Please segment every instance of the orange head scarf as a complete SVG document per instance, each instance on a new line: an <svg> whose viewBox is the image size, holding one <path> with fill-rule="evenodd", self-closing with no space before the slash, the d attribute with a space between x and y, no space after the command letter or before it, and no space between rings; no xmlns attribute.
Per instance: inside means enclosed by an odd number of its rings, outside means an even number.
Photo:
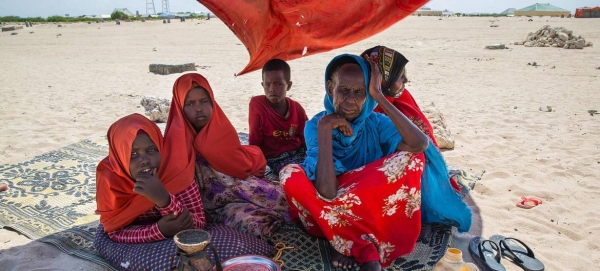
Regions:
<svg viewBox="0 0 600 271"><path fill-rule="evenodd" d="M194 150L210 164L215 170L234 177L245 179L252 175L261 176L265 173L266 159L258 146L242 146L236 131L214 98L212 90L208 82L202 75L195 73L190 73L177 78L173 88L173 96L165 133L165 148L178 150L178 155L194 161ZM199 133L196 133L192 125L186 118L183 111L185 98L189 90L193 88L193 82L207 91L212 102L212 117ZM173 156L166 159L175 159Z"/></svg>
<svg viewBox="0 0 600 271"><path fill-rule="evenodd" d="M109 146L109 155L98 164L96 172L96 194L97 208L96 213L100 215L100 220L106 232L112 232L130 224L141 214L153 208L154 204L146 198L133 192L135 180L131 177L129 167L133 142L137 136L139 131L145 132L156 145L162 155L163 145L163 138L159 128L147 118L139 114L133 114L117 120L109 129L107 135ZM159 168L158 175L169 193L176 194L188 187L191 179L187 181L179 181L179 173L169 168L163 160Z"/></svg>

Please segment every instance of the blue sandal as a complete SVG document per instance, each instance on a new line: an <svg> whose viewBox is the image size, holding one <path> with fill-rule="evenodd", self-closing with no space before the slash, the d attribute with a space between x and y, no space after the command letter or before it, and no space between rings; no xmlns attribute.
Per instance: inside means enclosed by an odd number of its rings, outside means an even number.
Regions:
<svg viewBox="0 0 600 271"><path fill-rule="evenodd" d="M485 239L481 237L474 237L469 244L469 250L473 258L479 267L481 267L482 271L505 271L505 267L500 263L502 256L502 252L497 243Z"/></svg>
<svg viewBox="0 0 600 271"><path fill-rule="evenodd" d="M523 242L517 239L513 238L506 237L501 235L493 235L489 239L499 244L502 253L513 261L517 265L526 271L544 271L544 264L535 257L533 251Z"/></svg>

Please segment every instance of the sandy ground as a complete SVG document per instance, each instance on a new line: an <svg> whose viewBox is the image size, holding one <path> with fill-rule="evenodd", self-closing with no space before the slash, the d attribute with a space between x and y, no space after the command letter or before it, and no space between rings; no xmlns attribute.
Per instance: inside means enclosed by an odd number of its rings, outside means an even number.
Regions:
<svg viewBox="0 0 600 271"><path fill-rule="evenodd" d="M304 106L309 116L322 110L324 68L332 57L341 53L359 53L369 47L380 44L399 50L408 58L409 89L421 106L433 102L439 107L456 139L456 149L443 153L450 164L486 173L471 195L481 211L483 236L502 234L524 240L546 265L546 270L591 270L600 266L600 115L590 116L587 110L600 108L600 19L533 18L531 23L522 18L499 18L499 28L490 28L490 18L443 18L410 17L382 33L362 42L334 51L291 61L293 86L289 95ZM45 25L21 30L14 37L8 32L0 33L0 124L0 164L15 163L72 143L104 134L111 123L127 114L144 111L138 104L143 95L171 98L172 85L178 74L164 76L148 73L148 64L193 62L201 66L198 71L209 79L219 103L239 131L247 131L247 113L250 96L261 94L260 72L234 77L245 65L248 58L245 48L222 22L189 20L183 23L146 22L90 24ZM13 232L0 230L0 270L102 270L98 266L60 252L52 246L32 241ZM567 27L597 45L580 50L513 46L508 43L524 40L528 33L547 25ZM533 194L545 200L542 205L528 210L515 207L517 199ZM511 49L497 51L485 50L485 46L494 43L506 43ZM522 270L504 259L507 270ZM541 112L538 107L552 106L554 112ZM535 61L540 67L526 65Z"/></svg>

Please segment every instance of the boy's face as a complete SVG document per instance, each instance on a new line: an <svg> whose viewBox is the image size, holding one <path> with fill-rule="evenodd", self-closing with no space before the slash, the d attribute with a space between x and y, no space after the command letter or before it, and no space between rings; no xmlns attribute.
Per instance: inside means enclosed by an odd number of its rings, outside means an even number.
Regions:
<svg viewBox="0 0 600 271"><path fill-rule="evenodd" d="M276 105L285 102L286 93L291 87L292 82L286 81L283 71L279 70L273 71L267 71L263 73L263 80L262 84L264 91L265 95L270 103Z"/></svg>

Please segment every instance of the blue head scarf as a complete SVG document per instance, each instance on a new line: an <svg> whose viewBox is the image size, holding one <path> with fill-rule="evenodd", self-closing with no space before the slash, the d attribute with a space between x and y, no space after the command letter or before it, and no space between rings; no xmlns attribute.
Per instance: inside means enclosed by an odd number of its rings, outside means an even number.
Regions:
<svg viewBox="0 0 600 271"><path fill-rule="evenodd" d="M328 87L328 83L334 71L338 69L345 64L355 64L359 65L363 73L365 83L366 95L366 100L358 117L351 122L352 128L364 125L365 120L370 116L377 105L376 101L369 94L368 90L370 79L370 66L363 58L355 55L343 54L334 58L327 67L325 73L325 84L326 94L324 100L325 109L327 114L337 113L333 103L333 97L329 94ZM354 136L347 139L351 141L355 139Z"/></svg>
<svg viewBox="0 0 600 271"><path fill-rule="evenodd" d="M363 73L366 92L366 100L358 117L349 123L353 131L353 136L346 136L337 129L332 131L333 140L332 144L335 170L337 175L365 165L395 152L401 138L397 130L393 125L383 125L391 121L386 116L373 112L378 103L370 96L368 91L370 71L370 66L362 57L348 54L336 56L327 66L325 74L325 84L326 94L324 100L325 110L316 115L305 124L305 136L307 148L307 157L302 165L308 177L312 180L316 180L316 168L318 153L317 123L323 117L336 112L333 102L333 98L327 90L327 84L333 72L344 64L353 63L359 65ZM390 129L379 129L380 125L390 127Z"/></svg>

